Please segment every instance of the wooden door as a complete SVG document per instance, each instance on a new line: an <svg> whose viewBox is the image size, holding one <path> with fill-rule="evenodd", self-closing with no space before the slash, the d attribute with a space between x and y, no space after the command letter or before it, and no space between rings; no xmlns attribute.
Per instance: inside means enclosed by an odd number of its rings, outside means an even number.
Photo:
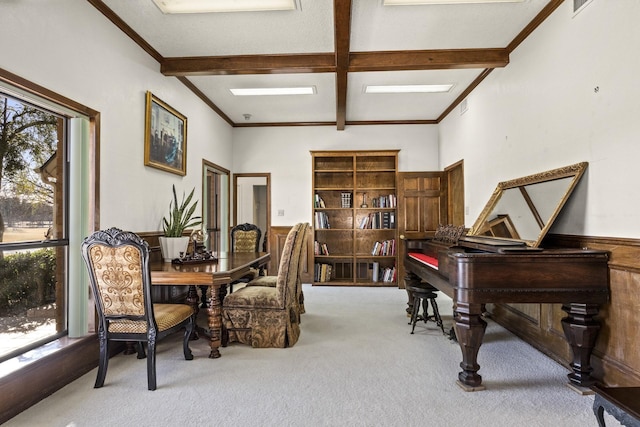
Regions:
<svg viewBox="0 0 640 427"><path fill-rule="evenodd" d="M405 272L403 262L405 254L405 246L402 239L423 239L433 237L439 224L446 224L448 219L448 203L447 176L446 172L398 172L398 192L397 201L398 217L397 221L398 233L400 237L399 245L397 275L399 288L404 288L404 282Z"/></svg>
<svg viewBox="0 0 640 427"><path fill-rule="evenodd" d="M447 174L448 196L448 219L447 224L458 225L464 225L465 221L464 208L465 210L464 195L464 170L463 159L443 169Z"/></svg>

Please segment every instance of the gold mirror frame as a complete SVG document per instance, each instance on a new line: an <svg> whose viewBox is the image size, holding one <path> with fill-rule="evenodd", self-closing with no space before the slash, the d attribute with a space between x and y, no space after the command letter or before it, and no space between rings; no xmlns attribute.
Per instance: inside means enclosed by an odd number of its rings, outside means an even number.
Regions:
<svg viewBox="0 0 640 427"><path fill-rule="evenodd" d="M552 225L555 219L570 196L588 166L587 161L508 181L500 182L483 210L467 235L490 236L523 242L529 247L538 247L540 243ZM540 230L536 238L523 238L519 233L508 213L497 213L497 207L509 189L516 189L509 194L513 197L517 192L522 195L522 206L526 206L527 212ZM548 206L544 209L540 209L534 202L531 191L536 184L554 185L559 193L559 200L545 201ZM538 186L536 193L548 193ZM494 230L499 230L498 235L494 235ZM566 179L566 183L560 181ZM521 196L516 196L519 200Z"/></svg>

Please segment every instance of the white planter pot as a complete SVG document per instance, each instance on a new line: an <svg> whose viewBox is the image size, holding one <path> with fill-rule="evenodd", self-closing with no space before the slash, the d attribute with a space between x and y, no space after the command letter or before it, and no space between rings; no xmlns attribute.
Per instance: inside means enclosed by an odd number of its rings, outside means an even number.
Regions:
<svg viewBox="0 0 640 427"><path fill-rule="evenodd" d="M160 246L163 259L166 262L171 262L173 259L181 257L180 256L181 251L183 256L186 254L189 242L189 236L179 237L168 237L160 236L159 239Z"/></svg>

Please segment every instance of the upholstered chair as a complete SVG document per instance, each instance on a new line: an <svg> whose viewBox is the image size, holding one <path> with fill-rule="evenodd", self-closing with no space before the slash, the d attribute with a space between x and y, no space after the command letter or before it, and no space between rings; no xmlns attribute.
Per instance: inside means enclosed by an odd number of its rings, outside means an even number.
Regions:
<svg viewBox="0 0 640 427"><path fill-rule="evenodd" d="M306 246L301 248L301 256L299 257L298 272L298 282L296 288L297 295L296 299L298 316L305 313L304 300L304 296L302 287L302 283L300 275L304 268L304 264L307 260L305 256L304 257ZM246 286L259 286L276 287L277 276L273 275L260 275L247 283Z"/></svg>
<svg viewBox="0 0 640 427"><path fill-rule="evenodd" d="M245 223L234 226L231 230L230 234L231 252L235 253L242 252L260 252L260 242L262 235L261 230L254 224ZM231 293L233 290L233 285L239 283L247 283L264 273L263 270L256 268L252 268L248 275L230 284L229 287Z"/></svg>
<svg viewBox="0 0 640 427"><path fill-rule="evenodd" d="M149 264L149 249L147 243L134 233L123 231L116 228L101 231L97 231L82 242L82 255L88 270L91 287L98 314L99 362L95 388L103 387L109 360L109 346L111 341L137 342L138 358L147 358L148 390L156 390L156 341L184 328L183 351L186 360L192 360L193 356L188 344L195 324L195 315L192 307L185 304L153 304L151 298L151 280ZM148 355L145 353L143 343L147 343Z"/></svg>
<svg viewBox="0 0 640 427"><path fill-rule="evenodd" d="M229 295L223 301L223 319L225 335L229 342L238 342L251 345L256 348L271 347L277 347L281 348L293 346L297 342L300 333L298 304L297 302L300 258L308 237L309 227L308 223L298 223L290 230L285 240L276 280L275 286L254 286L244 287Z"/></svg>

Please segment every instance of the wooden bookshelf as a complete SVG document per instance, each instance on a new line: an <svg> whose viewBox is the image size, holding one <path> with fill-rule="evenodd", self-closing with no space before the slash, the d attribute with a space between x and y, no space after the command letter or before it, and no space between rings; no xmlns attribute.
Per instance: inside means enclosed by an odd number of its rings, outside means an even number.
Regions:
<svg viewBox="0 0 640 427"><path fill-rule="evenodd" d="M313 276L313 285L358 286L396 286L398 254L396 184L398 150L382 150L378 151L312 151L312 191L314 251L313 260L314 269Z"/></svg>

